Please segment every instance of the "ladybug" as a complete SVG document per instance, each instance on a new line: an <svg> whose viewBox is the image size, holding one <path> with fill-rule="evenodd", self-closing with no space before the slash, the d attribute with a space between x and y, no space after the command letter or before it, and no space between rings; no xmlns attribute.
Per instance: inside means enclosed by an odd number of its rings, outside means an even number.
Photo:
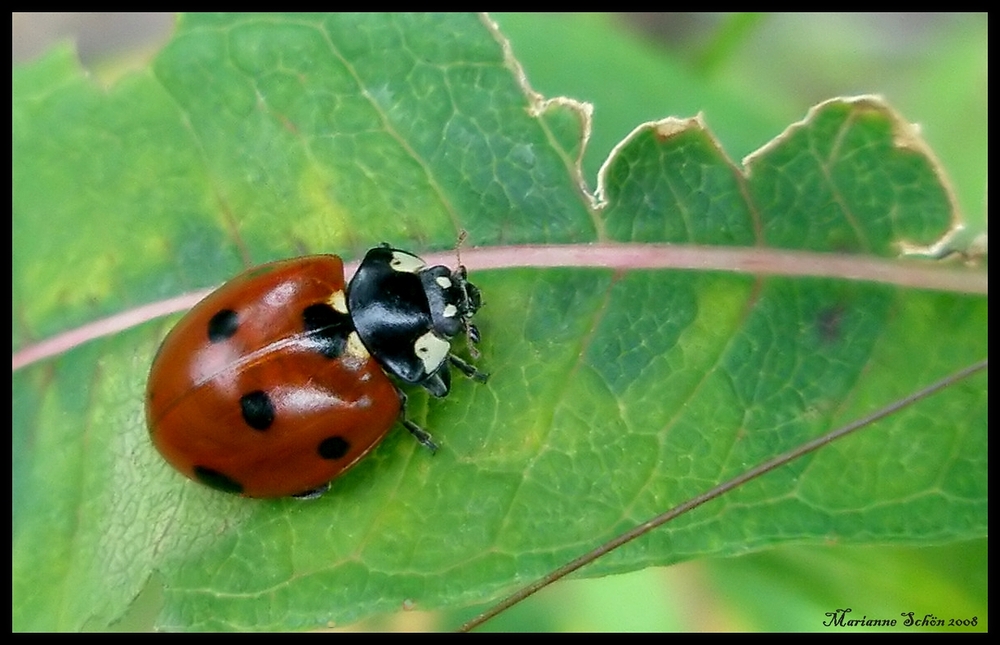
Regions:
<svg viewBox="0 0 1000 645"><path fill-rule="evenodd" d="M405 417L406 396L393 381L421 386L437 398L450 393L450 364L469 377L484 382L486 375L451 353L451 339L464 332L472 344L480 338L471 318L481 306L480 291L468 281L465 267L428 266L419 257L384 244L369 250L346 290L342 259L334 255L316 255L265 264L244 272L202 300L167 335L153 361L146 392L146 418L152 442L167 461L186 476L220 490L249 497L317 497L327 490L330 481L352 466L376 446L398 419L424 447L437 449L428 433Z"/></svg>

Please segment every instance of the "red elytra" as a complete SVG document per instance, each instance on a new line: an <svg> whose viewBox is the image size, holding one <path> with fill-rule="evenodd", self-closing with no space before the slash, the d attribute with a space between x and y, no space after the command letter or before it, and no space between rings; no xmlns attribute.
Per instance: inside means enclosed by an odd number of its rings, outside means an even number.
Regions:
<svg viewBox="0 0 1000 645"><path fill-rule="evenodd" d="M307 494L323 487L375 447L401 415L401 397L395 385L354 335L346 307L343 265L340 257L322 254L261 265L238 276L197 304L166 337L153 363L147 387L147 421L153 443L166 460L186 476L219 489L252 497L276 497Z"/></svg>

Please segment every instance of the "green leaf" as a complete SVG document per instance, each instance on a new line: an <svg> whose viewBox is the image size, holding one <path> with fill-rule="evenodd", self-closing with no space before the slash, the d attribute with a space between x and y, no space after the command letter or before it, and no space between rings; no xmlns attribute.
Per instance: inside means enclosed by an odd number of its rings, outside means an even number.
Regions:
<svg viewBox="0 0 1000 645"><path fill-rule="evenodd" d="M151 67L103 89L83 74L67 48L13 72L13 350L145 304L219 283L248 265L303 253L333 252L353 260L382 239L419 253L451 249L463 229L476 247L494 247L505 268L477 270L475 250L462 252L487 303L477 318L487 386L462 380L442 402L411 392L410 413L443 447L433 458L404 432L396 432L317 502L233 498L187 482L164 463L146 439L143 406L146 370L173 317L142 324L66 350L13 372L13 629L309 629L399 609L459 608L483 602L758 463L875 409L986 355L986 297L811 274L802 264L846 256L864 267L912 247L934 247L958 225L948 187L909 127L880 101L871 98L827 101L748 160L745 175L699 121L666 120L636 129L604 167L592 198L577 169L584 119L570 101L545 104L522 86L517 67L492 24L473 16L296 16L187 16ZM615 552L586 571L596 575L796 543L929 544L987 535L987 378L979 375L860 434L780 469ZM647 242L714 251L743 248L766 260L785 250L803 253L791 276L712 265L704 271L655 268L626 261ZM569 244L614 242L618 266L531 267L520 244Z"/></svg>

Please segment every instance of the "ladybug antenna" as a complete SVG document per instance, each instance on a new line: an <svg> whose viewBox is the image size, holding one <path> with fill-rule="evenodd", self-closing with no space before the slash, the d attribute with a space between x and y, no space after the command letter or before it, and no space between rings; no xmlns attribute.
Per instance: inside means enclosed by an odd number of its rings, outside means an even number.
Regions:
<svg viewBox="0 0 1000 645"><path fill-rule="evenodd" d="M475 302L470 311L465 311L462 317L462 324L466 338L466 343L469 354L475 359L480 358L480 353L475 346L480 340L480 335L478 329L470 321L472 315L481 305L479 291L468 282L466 269L461 260L461 248L469 236L465 229L460 229L455 248L457 265L452 274L452 278L457 278L463 294L463 303Z"/></svg>
<svg viewBox="0 0 1000 645"><path fill-rule="evenodd" d="M480 334L477 327L475 325L467 324L465 326L466 344L468 353L474 360L478 360L481 356L481 353L476 346L480 339Z"/></svg>
<svg viewBox="0 0 1000 645"><path fill-rule="evenodd" d="M465 229L461 229L457 238L455 248L456 258L458 266L462 266L460 254L461 247L465 242L468 237L468 233Z"/></svg>

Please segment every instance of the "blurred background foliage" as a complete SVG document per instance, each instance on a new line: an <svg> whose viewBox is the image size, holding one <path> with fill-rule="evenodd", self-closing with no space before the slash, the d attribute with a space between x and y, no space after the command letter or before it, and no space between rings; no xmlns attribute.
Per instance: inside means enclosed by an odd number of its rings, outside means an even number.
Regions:
<svg viewBox="0 0 1000 645"><path fill-rule="evenodd" d="M971 236L985 231L987 201L988 19L986 14L495 14L533 88L545 96L568 96L594 105L593 131L584 160L585 177L593 188L598 170L612 148L638 124L665 117L701 114L730 157L737 162L803 117L810 106L838 95L881 94L909 121L917 123L952 183ZM568 580L548 589L487 625L492 630L776 630L821 631L826 612L851 606L851 618L896 618L902 612L956 619L978 618L976 631L988 630L988 539L930 547L786 547L729 559L700 561L595 580ZM14 14L12 18L12 63L29 60L59 41L74 40L83 64L104 84L147 64L170 35L175 18L168 14ZM449 629L473 615L469 609L455 615L407 612L366 621L356 629Z"/></svg>

